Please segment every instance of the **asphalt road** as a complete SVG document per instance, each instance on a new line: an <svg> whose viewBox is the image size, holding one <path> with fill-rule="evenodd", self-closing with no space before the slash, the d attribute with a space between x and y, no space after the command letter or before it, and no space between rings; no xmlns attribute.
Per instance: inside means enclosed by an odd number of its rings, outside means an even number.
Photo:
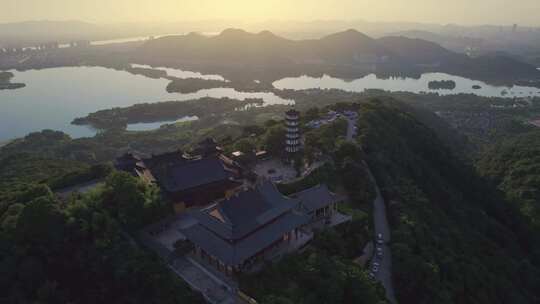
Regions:
<svg viewBox="0 0 540 304"><path fill-rule="evenodd" d="M379 263L379 268L375 275L375 279L380 282L384 286L387 298L392 304L397 304L392 281L392 261L390 247L387 245L390 241L390 230L386 215L386 205L376 181L367 164L364 161L364 164L368 170L369 177L375 186L376 194L373 211L374 221L374 225L375 239L378 234L382 234L383 241L383 245L374 245L377 247L382 247L383 252L383 256L379 258L374 250L374 257L370 266L371 270L374 261ZM347 140L352 142L356 135L356 131L355 127L356 121L352 119L347 118L348 123Z"/></svg>
<svg viewBox="0 0 540 304"><path fill-rule="evenodd" d="M382 247L383 256L380 258L375 254L372 263L375 261L379 263L379 270L375 273L375 277L385 288L387 298L392 304L397 303L393 287L392 278L392 263L390 247L386 244L390 241L390 230L386 215L386 208L385 203L378 186L371 172L368 167L368 172L372 181L375 185L377 197L374 201L374 228L375 236L382 233L383 239L383 245L375 245Z"/></svg>

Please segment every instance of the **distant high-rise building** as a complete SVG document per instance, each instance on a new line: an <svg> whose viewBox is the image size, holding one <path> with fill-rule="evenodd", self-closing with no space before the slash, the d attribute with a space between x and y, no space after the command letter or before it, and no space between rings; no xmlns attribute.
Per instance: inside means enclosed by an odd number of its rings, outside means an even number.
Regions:
<svg viewBox="0 0 540 304"><path fill-rule="evenodd" d="M514 24L512 30L513 33L516 33L517 31L518 25L516 24Z"/></svg>
<svg viewBox="0 0 540 304"><path fill-rule="evenodd" d="M289 157L296 153L300 151L301 146L300 139L300 131L299 127L300 113L294 109L292 109L286 112L286 152Z"/></svg>

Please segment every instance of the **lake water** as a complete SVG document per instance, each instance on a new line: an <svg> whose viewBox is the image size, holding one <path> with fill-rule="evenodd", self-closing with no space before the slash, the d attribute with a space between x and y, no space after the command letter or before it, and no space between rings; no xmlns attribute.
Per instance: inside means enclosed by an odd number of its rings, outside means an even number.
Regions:
<svg viewBox="0 0 540 304"><path fill-rule="evenodd" d="M93 136L97 131L83 126L76 126L69 124L74 118L85 116L92 112L113 107L125 107L138 103L176 100L181 101L206 97L221 98L226 97L243 100L247 98L260 98L264 100L264 105L277 104L289 104L294 102L280 98L272 93L264 92L255 93L241 92L228 88L207 89L188 94L174 93L167 93L166 88L169 81L165 79L152 79L142 76L100 67L65 67L39 70L31 70L22 72L12 71L15 75L13 82L21 82L26 84L25 88L14 90L0 90L0 142L6 140L24 136L28 133L45 129L61 130L75 138Z"/></svg>
<svg viewBox="0 0 540 304"><path fill-rule="evenodd" d="M171 93L166 92L166 87L169 81L165 79L153 79L142 76L100 67L66 67L40 70L31 70L22 72L14 71L15 76L12 82L21 82L27 84L25 88L14 90L0 90L0 142L24 136L28 133L45 129L61 130L75 138L93 136L96 131L84 126L76 126L69 124L74 118L85 116L92 112L113 107L124 107L143 102L154 102L175 100L182 101L207 97L221 98L226 97L243 100L250 98L264 99L264 105L279 104L291 104L295 102L281 98L271 92L239 92L231 88L219 88L205 89L191 94ZM389 91L432 92L444 94L470 93L491 97L513 97L540 96L540 89L520 86L506 87L488 85L482 82L440 73L423 74L420 79L404 78L396 78L382 79L372 75L353 80L345 80L331 77L326 75L320 78L315 78L306 76L282 79L273 83L277 89L294 89L298 90L315 88L330 89L339 89L356 92L361 92L367 89L380 89ZM224 79L218 75L209 75L177 69L163 68L169 75L182 78ZM453 90L428 90L428 83L433 80L454 80L457 87ZM149 130L159 128L164 122L130 125L129 130ZM481 89L473 90L472 85L479 85Z"/></svg>
<svg viewBox="0 0 540 304"><path fill-rule="evenodd" d="M187 71L179 69L163 67L153 67L149 65L131 64L132 68L142 68L159 70L167 72L168 76L174 77L182 79L195 78L209 80L227 81L220 75L203 74L198 72Z"/></svg>
<svg viewBox="0 0 540 304"><path fill-rule="evenodd" d="M91 40L91 45L99 46L100 45L105 45L121 43L134 42L141 42L150 40L151 38L156 39L164 37L171 36L185 35L188 33L186 32L182 33L164 34L157 35L143 36L139 36L123 38L106 40L92 41ZM220 34L217 32L200 32L199 34L206 36L214 36Z"/></svg>
<svg viewBox="0 0 540 304"><path fill-rule="evenodd" d="M422 75L419 79L397 77L384 79L372 74L359 79L349 80L345 80L325 75L319 78L306 76L286 78L277 81L273 83L274 87L281 89L292 89L297 90L314 89L318 88L323 89L339 89L352 92L362 92L368 89L379 89L392 92L400 91L418 93L426 92L431 93L437 93L444 95L467 93L488 97L515 97L540 96L540 88L517 86L510 87L489 85L483 82L443 73L427 73ZM430 81L440 81L443 80L453 80L456 84L456 88L452 90L431 90L427 87ZM474 84L480 86L480 89L473 89Z"/></svg>
<svg viewBox="0 0 540 304"><path fill-rule="evenodd" d="M128 124L127 126L127 130L130 131L147 131L159 129L162 126L170 124L173 124L186 122L195 121L199 119L197 116L189 116L173 121L151 122L153 123L142 123Z"/></svg>

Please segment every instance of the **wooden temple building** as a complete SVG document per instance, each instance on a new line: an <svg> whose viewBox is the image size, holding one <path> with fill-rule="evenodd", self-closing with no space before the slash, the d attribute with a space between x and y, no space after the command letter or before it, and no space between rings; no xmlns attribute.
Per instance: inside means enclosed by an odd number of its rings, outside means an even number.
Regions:
<svg viewBox="0 0 540 304"><path fill-rule="evenodd" d="M224 198L232 194L242 185L240 168L231 160L219 153L219 149L212 145L210 140L206 140L197 151L201 155L194 156L178 151L155 155L149 158L142 158L129 153L124 155L116 160L115 167L119 170L125 171L144 180L149 183L153 183L159 186L166 197L172 201L176 212L180 212L194 206L204 206L216 200Z"/></svg>
<svg viewBox="0 0 540 304"><path fill-rule="evenodd" d="M240 272L248 271L255 265L260 265L260 262L270 259L275 254L292 242L298 239L301 234L300 228L309 223L309 216L296 211L299 201L282 195L272 183L264 182L255 188L239 193L229 198L216 203L204 209L191 211L190 215L196 220L197 224L180 231L194 246L196 256L206 261L220 271L230 275Z"/></svg>

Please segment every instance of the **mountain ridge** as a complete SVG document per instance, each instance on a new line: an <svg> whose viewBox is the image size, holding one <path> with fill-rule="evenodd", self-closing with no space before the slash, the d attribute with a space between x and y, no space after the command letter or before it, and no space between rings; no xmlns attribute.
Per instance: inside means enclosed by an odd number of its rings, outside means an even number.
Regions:
<svg viewBox="0 0 540 304"><path fill-rule="evenodd" d="M522 79L540 78L540 72L534 66L506 57L483 57L475 58L449 50L434 42L402 36L389 36L375 39L356 30L351 29L335 33L316 39L294 40L281 37L269 31L253 33L240 29L229 28L214 36L198 36L194 39L193 34L162 37L147 42L135 52L137 57L149 58L158 56L162 61L203 65L270 68L275 69L281 66L288 69L301 65L358 70L363 70L367 72L379 71L420 73L425 72L445 72L463 76L479 76L485 79L504 79L515 81ZM492 73L491 66L509 68L509 73L496 73L497 67Z"/></svg>

